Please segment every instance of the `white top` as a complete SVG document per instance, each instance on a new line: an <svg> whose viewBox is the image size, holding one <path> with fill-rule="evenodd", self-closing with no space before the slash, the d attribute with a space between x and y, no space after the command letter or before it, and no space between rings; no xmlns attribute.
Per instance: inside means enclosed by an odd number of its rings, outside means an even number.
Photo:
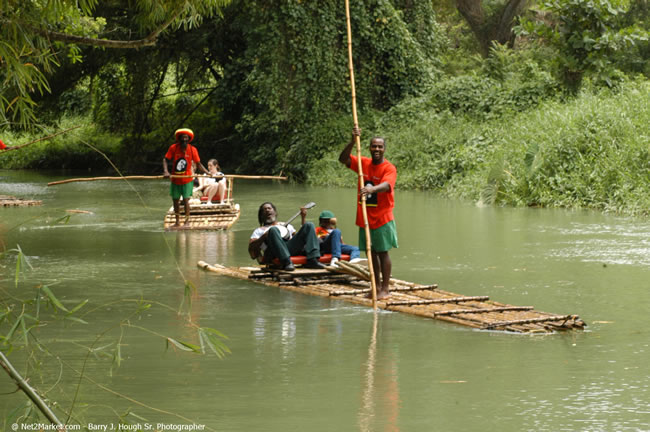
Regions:
<svg viewBox="0 0 650 432"><path fill-rule="evenodd" d="M207 185L212 184L217 182L217 179L212 177L200 177L200 184L202 181L202 185ZM213 175L224 176L223 172L218 172L214 174L210 174ZM218 180L218 182L224 182L226 181L226 177L222 177L222 178Z"/></svg>
<svg viewBox="0 0 650 432"><path fill-rule="evenodd" d="M284 234L282 230L287 229L290 236L293 236L296 232L295 228L290 224L285 227L281 224L272 225L260 226L254 230L251 236L251 240L255 240L260 238L267 230L274 226L279 228L281 230L281 234ZM265 241L260 247L261 251L266 251L267 246Z"/></svg>

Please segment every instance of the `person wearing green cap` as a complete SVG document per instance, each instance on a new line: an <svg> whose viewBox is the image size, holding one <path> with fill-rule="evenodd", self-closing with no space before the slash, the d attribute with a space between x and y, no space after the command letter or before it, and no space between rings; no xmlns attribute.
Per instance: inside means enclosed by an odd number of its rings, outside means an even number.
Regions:
<svg viewBox="0 0 650 432"><path fill-rule="evenodd" d="M326 210L319 215L319 225L316 229L316 234L319 238L321 255L330 253L332 257L329 265L333 267L338 267L338 262L341 258L342 254L346 254L350 256L350 262L357 262L360 258L360 252L358 247L342 243L342 233L336 226L336 218L333 212Z"/></svg>

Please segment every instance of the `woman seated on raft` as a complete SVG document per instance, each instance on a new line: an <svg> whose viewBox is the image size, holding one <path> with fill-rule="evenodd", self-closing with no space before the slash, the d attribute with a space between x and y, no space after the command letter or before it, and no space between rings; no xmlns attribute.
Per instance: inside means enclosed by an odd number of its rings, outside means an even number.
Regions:
<svg viewBox="0 0 650 432"><path fill-rule="evenodd" d="M204 203L211 203L215 196L220 200L219 204L224 204L225 200L226 186L226 178L222 172L220 170L219 162L215 159L209 159L207 166L210 175L215 176L224 176L220 178L208 177L198 177L198 187L194 188L193 193L193 198L198 198L207 197L207 201Z"/></svg>

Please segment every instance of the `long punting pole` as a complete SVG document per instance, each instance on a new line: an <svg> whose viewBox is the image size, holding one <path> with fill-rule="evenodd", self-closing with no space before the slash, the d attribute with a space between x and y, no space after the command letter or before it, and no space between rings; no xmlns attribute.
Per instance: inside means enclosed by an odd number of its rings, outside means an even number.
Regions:
<svg viewBox="0 0 650 432"><path fill-rule="evenodd" d="M205 175L195 175L191 176L173 175L166 177L162 175L156 176L122 176L100 177L78 178L57 181L48 183L48 186L51 186L68 183L75 182L97 181L104 180L146 180L157 179L172 178L205 177L212 177ZM224 177L231 179L237 178L242 179L264 179L283 180L287 180L287 177L283 176L243 175L224 175Z"/></svg>
<svg viewBox="0 0 650 432"><path fill-rule="evenodd" d="M349 69L351 89L352 111L354 127L358 129L358 120L356 106L356 98L352 51L352 42L351 25L349 4L349 0L345 0L347 28L348 49ZM372 299L373 309L377 310L377 292L376 283L374 275L373 261L371 253L371 242L366 203L366 196L362 194L361 198L366 240L366 253L368 258L368 265L370 276L370 281L372 289ZM361 158L361 143L359 135L355 135L358 165L358 180L360 189L364 186Z"/></svg>

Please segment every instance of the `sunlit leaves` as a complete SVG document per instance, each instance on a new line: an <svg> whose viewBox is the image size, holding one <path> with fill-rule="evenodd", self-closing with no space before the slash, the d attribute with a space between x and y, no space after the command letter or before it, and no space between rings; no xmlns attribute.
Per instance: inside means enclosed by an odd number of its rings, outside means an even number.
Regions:
<svg viewBox="0 0 650 432"><path fill-rule="evenodd" d="M617 79L616 60L623 54L630 51L637 43L648 40L648 32L637 25L628 26L623 19L625 2L604 0L550 0L543 3L543 10L551 15L535 20L525 19L516 31L523 35L536 35L550 42L559 51L558 61L563 69L565 85L575 91L580 86L583 74L593 75L595 79L612 87Z"/></svg>

